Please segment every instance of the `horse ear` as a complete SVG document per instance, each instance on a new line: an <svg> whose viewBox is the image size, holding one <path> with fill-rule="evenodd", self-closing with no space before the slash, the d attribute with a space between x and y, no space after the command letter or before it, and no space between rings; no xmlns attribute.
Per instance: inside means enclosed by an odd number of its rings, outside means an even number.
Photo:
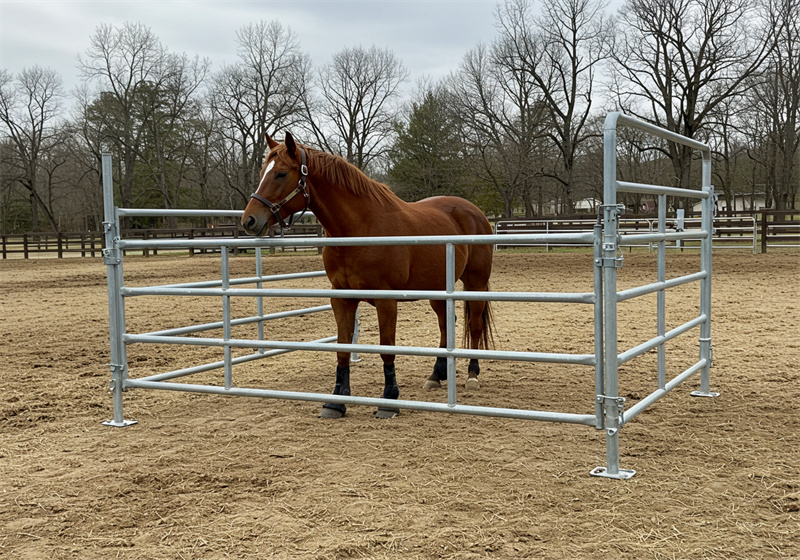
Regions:
<svg viewBox="0 0 800 560"><path fill-rule="evenodd" d="M297 159L296 153L297 149L295 141L290 132L286 132L285 139L285 144L287 148L289 154L291 158Z"/></svg>
<svg viewBox="0 0 800 560"><path fill-rule="evenodd" d="M270 137L268 133L265 133L265 139L266 137L267 144L270 150L274 148L278 145L278 142L277 142Z"/></svg>

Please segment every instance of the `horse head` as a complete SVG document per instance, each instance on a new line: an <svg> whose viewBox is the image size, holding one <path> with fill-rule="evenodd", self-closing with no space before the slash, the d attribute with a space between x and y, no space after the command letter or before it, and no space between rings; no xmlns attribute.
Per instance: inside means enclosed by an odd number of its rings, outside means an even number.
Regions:
<svg viewBox="0 0 800 560"><path fill-rule="evenodd" d="M244 211L241 222L246 232L250 235L261 236L273 225L277 223L282 229L291 227L293 221L292 217L298 212L304 212L308 208L309 198L306 181L308 174L305 150L296 144L291 134L287 132L283 145L266 136L268 147L260 174L258 187L251 197ZM288 218L289 222L284 221Z"/></svg>

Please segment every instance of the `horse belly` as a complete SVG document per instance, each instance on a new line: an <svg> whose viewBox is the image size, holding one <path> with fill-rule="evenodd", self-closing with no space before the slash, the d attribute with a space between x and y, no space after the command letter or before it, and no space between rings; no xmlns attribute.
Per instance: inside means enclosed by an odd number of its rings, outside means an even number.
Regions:
<svg viewBox="0 0 800 560"><path fill-rule="evenodd" d="M341 247L326 247L322 254L327 274L334 288L344 289L373 290L377 289L398 290L445 290L446 277L445 248L440 245L422 246ZM456 279L464 269L463 258L457 258Z"/></svg>

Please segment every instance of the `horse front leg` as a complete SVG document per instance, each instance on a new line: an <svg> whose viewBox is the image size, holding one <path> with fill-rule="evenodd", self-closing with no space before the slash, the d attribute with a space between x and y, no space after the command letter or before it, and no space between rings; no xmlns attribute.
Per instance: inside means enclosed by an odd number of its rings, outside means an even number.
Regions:
<svg viewBox="0 0 800 560"><path fill-rule="evenodd" d="M394 346L396 337L397 300L375 300L375 306L378 314L380 345ZM399 388L396 381L395 368L395 354L380 354L383 361L384 381L384 390L382 395L384 399L397 399L399 395ZM399 414L399 409L388 407L379 407L375 415L378 418L393 418Z"/></svg>
<svg viewBox="0 0 800 560"><path fill-rule="evenodd" d="M349 299L330 299L337 325L337 343L351 344L355 325L355 318L358 305L358 301ZM333 394L350 396L350 353L344 352L337 352L336 380ZM337 403L324 403L320 417L335 419L342 418L346 412L346 405Z"/></svg>

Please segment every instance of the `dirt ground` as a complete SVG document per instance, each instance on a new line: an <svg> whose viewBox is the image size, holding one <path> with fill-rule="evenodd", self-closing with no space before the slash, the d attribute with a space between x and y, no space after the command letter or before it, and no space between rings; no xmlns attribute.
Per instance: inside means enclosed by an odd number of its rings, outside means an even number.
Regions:
<svg viewBox="0 0 800 560"><path fill-rule="evenodd" d="M737 250L714 254L712 389L722 394L713 400L688 396L700 383L695 375L621 430L621 467L638 471L630 481L590 478L590 469L605 465L605 433L582 426L405 411L393 420L375 420L371 408L350 406L343 420L319 420L319 404L133 389L124 394L125 416L139 423L124 429L101 425L112 416L105 267L99 259L2 261L0 270L0 559L140 559L541 558L763 559L800 557L800 253L788 251L757 255ZM593 367L483 361L480 392L458 394L463 403L584 413L593 413ZM592 306L497 303L494 310L497 349L592 353ZM498 252L492 282L493 290L590 291L592 258L585 253ZM238 386L328 392L334 387L334 356L327 353L293 353L236 366L233 379ZM127 330L133 333L221 320L220 298L129 298L126 307ZM134 286L219 278L218 256L126 258L125 283ZM220 348L139 345L127 348L132 379L221 359ZM654 295L621 304L620 351L655 336ZM436 319L425 301L400 304L399 345L437 345ZM291 318L268 326L268 338L305 341L334 333L332 313ZM397 371L402 398L446 401L446 391L422 391L432 360L398 356ZM620 388L629 405L647 395L656 384L654 351L620 368ZM692 284L667 293L667 330L697 316L698 287ZM365 355L352 368L353 394L378 397L383 387L379 356ZM626 252L619 288L655 281L655 255ZM667 377L678 374L697 360L697 329L668 344ZM317 255L265 257L266 273L322 269ZM697 271L697 253L669 254L668 277ZM362 305L362 343L377 343L375 310ZM233 257L232 270L238 276L253 275L252 257ZM266 303L266 312L320 303L281 300ZM221 369L188 378L193 382L221 384ZM234 299L235 316L254 314L254 301ZM237 327L233 337L252 336L253 327ZM306 287L327 287L324 278L303 283ZM463 386L466 364L459 362L459 390Z"/></svg>

